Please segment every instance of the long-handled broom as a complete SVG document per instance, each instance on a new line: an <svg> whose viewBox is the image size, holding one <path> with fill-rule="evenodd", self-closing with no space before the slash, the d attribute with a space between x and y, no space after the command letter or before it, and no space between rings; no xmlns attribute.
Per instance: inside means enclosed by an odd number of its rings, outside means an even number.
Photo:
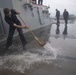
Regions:
<svg viewBox="0 0 76 75"><path fill-rule="evenodd" d="M42 42L39 38L38 39L29 27L28 28L28 29L31 33L35 39L39 44L41 46L43 46L47 43ZM18 15L19 17L25 25L27 25L24 21L18 13Z"/></svg>

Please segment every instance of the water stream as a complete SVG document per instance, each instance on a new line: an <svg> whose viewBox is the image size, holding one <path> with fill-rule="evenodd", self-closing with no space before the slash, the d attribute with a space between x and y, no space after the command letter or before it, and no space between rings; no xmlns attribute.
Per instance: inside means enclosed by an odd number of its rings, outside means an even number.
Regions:
<svg viewBox="0 0 76 75"><path fill-rule="evenodd" d="M15 47L10 51L7 52L4 56L0 56L0 69L1 71L5 69L5 70L9 69L7 70L12 70L14 72L19 71L21 73L25 73L26 71L24 70L28 70L32 67L33 68L36 68L32 66L34 65L38 66L36 65L43 63L50 64L48 63L53 63L53 61L57 59L57 55L60 53L59 49L53 48L49 42L48 41L44 47L40 47L36 42L37 41L34 41L30 43L25 47L27 48L26 51L21 49L23 48L20 46L20 45L16 47ZM11 51L11 55L10 53Z"/></svg>

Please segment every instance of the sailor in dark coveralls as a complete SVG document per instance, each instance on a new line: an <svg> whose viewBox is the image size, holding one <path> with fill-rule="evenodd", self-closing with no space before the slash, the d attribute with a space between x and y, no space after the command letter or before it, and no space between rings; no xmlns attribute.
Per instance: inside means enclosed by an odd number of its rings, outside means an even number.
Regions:
<svg viewBox="0 0 76 75"><path fill-rule="evenodd" d="M56 14L57 24L61 22L59 20L60 16L60 12L57 8L56 10Z"/></svg>
<svg viewBox="0 0 76 75"><path fill-rule="evenodd" d="M38 4L42 4L41 5L43 4L43 0L38 0Z"/></svg>
<svg viewBox="0 0 76 75"><path fill-rule="evenodd" d="M8 49L12 44L13 36L16 28L18 32L23 46L23 48L26 44L27 43L22 31L22 29L27 29L29 27L27 25L25 26L26 25L22 26L20 22L16 16L16 14L20 14L19 11L7 8L4 9L5 18L4 16L5 21L9 24L9 34L8 35L6 49Z"/></svg>
<svg viewBox="0 0 76 75"><path fill-rule="evenodd" d="M67 25L69 17L69 14L67 10L65 9L64 8L63 17L65 21L65 25Z"/></svg>

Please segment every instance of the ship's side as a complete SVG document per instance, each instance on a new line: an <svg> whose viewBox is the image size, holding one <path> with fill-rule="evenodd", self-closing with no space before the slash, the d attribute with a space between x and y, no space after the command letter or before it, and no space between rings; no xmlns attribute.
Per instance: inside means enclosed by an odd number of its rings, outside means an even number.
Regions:
<svg viewBox="0 0 76 75"><path fill-rule="evenodd" d="M0 46L4 44L6 40L8 35L9 25L5 22L4 17L3 9L7 7L7 8L19 10L20 11L20 15L25 22L27 24L37 37L41 38L42 36L47 37L48 37L48 33L50 32L51 21L48 9L48 7L46 6L41 5L33 4L28 0L7 0L7 2L6 4L6 0L0 0ZM32 41L34 39L32 35L31 34L27 28L27 30L23 29L23 33L24 33L26 38L28 42ZM16 38L18 34L16 30L14 37L14 40ZM18 17L22 24L23 26L24 24L20 19L19 17Z"/></svg>

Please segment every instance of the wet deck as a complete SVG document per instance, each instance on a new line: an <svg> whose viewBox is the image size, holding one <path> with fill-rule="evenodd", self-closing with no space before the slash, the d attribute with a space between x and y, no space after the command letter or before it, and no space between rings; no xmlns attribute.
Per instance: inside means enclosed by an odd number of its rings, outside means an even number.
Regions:
<svg viewBox="0 0 76 75"><path fill-rule="evenodd" d="M16 47L11 50L12 51L11 55L10 52L6 53L4 56L0 56L0 75L76 75L76 24L74 21L73 23L69 23L66 28L64 24L59 24L61 25L57 27L57 25L55 24L52 25L51 28L48 42L46 44L44 47L40 47L37 43L36 41L33 41L27 45L27 49L26 51L22 51L22 49L20 45L16 48Z"/></svg>

